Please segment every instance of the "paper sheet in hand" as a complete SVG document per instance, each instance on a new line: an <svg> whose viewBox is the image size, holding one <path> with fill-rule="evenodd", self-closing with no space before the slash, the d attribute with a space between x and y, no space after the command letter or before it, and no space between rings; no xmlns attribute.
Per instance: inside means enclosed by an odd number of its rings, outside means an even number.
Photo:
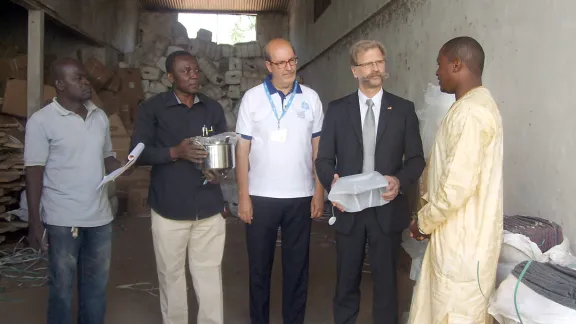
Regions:
<svg viewBox="0 0 576 324"><path fill-rule="evenodd" d="M109 174L105 176L99 185L98 184L97 191L105 184L114 180L132 166L138 158L142 152L145 146L143 143L139 143L130 153L128 156L128 162L122 167L115 170Z"/></svg>

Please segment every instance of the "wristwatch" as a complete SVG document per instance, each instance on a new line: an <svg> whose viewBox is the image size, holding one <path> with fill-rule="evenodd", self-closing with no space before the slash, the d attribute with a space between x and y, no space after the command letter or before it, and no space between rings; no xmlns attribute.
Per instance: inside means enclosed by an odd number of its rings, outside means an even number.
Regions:
<svg viewBox="0 0 576 324"><path fill-rule="evenodd" d="M420 234L424 235L428 235L422 231L418 225L418 230Z"/></svg>

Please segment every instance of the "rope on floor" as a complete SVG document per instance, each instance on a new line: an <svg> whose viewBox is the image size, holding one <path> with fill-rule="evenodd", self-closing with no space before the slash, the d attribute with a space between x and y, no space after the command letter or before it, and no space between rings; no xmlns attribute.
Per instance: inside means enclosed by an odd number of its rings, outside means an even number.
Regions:
<svg viewBox="0 0 576 324"><path fill-rule="evenodd" d="M46 273L47 269L44 262L47 262L47 255L29 247L24 247L22 242L26 237L22 237L18 243L12 248L7 248L0 250L0 279L8 279L16 283L18 287L24 287L22 286L33 287L42 286L47 282L48 278Z"/></svg>
<svg viewBox="0 0 576 324"><path fill-rule="evenodd" d="M158 292L159 288L154 287L154 285L150 283L146 282L140 282L140 283L121 285L116 286L116 288L123 289L127 289L141 291L145 292L153 296L158 297Z"/></svg>

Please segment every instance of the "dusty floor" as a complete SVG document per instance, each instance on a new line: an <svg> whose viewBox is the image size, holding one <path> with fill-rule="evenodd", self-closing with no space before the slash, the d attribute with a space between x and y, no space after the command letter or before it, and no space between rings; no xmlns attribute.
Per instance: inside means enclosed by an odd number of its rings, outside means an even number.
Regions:
<svg viewBox="0 0 576 324"><path fill-rule="evenodd" d="M107 324L137 324L160 324L161 320L158 297L141 290L120 289L116 286L140 283L150 283L157 287L157 281L150 229L150 218L130 217L120 217L115 222L113 257L108 292ZM326 222L316 221L313 226L313 232L311 240L311 258L310 281L306 321L313 324L332 323L331 304L335 281L335 253L331 230ZM228 218L228 233L223 268L224 295L225 301L225 323L234 324L249 323L248 308L248 280L247 257L244 235L244 227L237 218ZM28 324L45 323L45 313L47 302L47 287L19 288L13 285L0 295L0 324ZM408 309L412 291L412 282L408 277L410 262L402 250L399 274L399 289L401 314ZM276 257L273 271L271 313L271 323L281 323L281 302L280 298L281 278L281 269L280 258ZM371 275L365 272L362 283L362 303L358 323L371 323ZM195 323L196 303L193 290L189 289L190 323ZM278 248L276 256L280 253Z"/></svg>

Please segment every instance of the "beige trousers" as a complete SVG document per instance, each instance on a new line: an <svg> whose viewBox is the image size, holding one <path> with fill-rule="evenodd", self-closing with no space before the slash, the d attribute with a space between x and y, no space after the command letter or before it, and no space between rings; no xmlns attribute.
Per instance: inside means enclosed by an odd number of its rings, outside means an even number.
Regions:
<svg viewBox="0 0 576 324"><path fill-rule="evenodd" d="M221 267L225 242L226 223L220 214L204 219L196 221L177 221L164 218L152 210L152 231L159 283L161 310L164 324L188 324L187 284L186 286L185 267L186 253L187 251L190 271L199 306L197 324L223 324L223 295Z"/></svg>

